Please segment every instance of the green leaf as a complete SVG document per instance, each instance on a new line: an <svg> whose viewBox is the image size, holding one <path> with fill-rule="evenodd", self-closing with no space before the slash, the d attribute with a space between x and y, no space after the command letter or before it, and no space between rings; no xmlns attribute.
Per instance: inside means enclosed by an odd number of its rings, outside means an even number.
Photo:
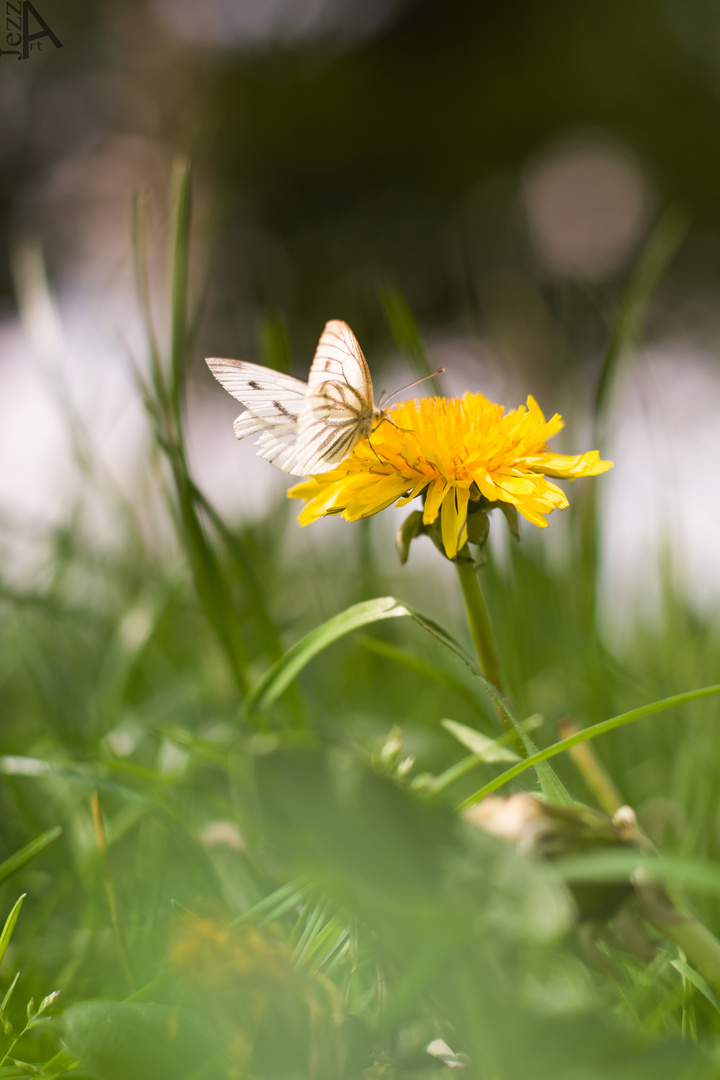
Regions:
<svg viewBox="0 0 720 1080"><path fill-rule="evenodd" d="M427 679L440 685L469 702L477 708L481 703L480 699L469 685L445 669L401 647L374 637L367 637L360 640L362 647L375 654L401 666Z"/></svg>
<svg viewBox="0 0 720 1080"><path fill-rule="evenodd" d="M432 619L390 597L382 597L355 605L333 617L309 633L278 660L245 700L242 714L248 716L274 703L308 663L328 646L347 634L366 624L396 617L407 616L438 640L461 660L481 683L488 694L510 719L528 753L534 755L536 747L496 687L483 676L476 662L453 637ZM543 764L541 759L537 770L542 790L547 797L560 804L571 805L573 800L552 768Z"/></svg>
<svg viewBox="0 0 720 1080"><path fill-rule="evenodd" d="M662 884L720 896L720 868L714 863L703 859L645 854L632 850L604 850L587 854L574 854L555 861L554 866L561 872L564 879L572 883L597 882L610 882L628 878L641 870L643 883Z"/></svg>
<svg viewBox="0 0 720 1080"><path fill-rule="evenodd" d="M56 826L37 837L3 862L0 866L0 883L36 857L60 836L62 832L62 826Z"/></svg>
<svg viewBox="0 0 720 1080"><path fill-rule="evenodd" d="M534 767L578 744L650 715L655 714L692 701L720 694L720 683L710 686L672 696L629 711L581 730L543 750L535 753L512 767L485 785L462 803L460 809L479 801L529 768Z"/></svg>
<svg viewBox="0 0 720 1080"><path fill-rule="evenodd" d="M474 729L450 719L442 719L441 725L462 744L473 752L479 760L487 763L504 761L511 762L517 762L521 760L517 754L499 741L491 739Z"/></svg>
<svg viewBox="0 0 720 1080"><path fill-rule="evenodd" d="M5 922L0 938L0 961L2 961L11 939L24 899L27 894L22 894L16 902Z"/></svg>
<svg viewBox="0 0 720 1080"><path fill-rule="evenodd" d="M0 1019L4 1019L8 1007L19 978L20 973L18 970L0 1005Z"/></svg>
<svg viewBox="0 0 720 1080"><path fill-rule="evenodd" d="M716 1011L720 1013L720 1004L716 996L704 978L696 971L683 959L677 959L670 961L671 966L677 970L683 978L692 984L711 1004Z"/></svg>
<svg viewBox="0 0 720 1080"><path fill-rule="evenodd" d="M484 753L472 753L454 764L433 779L430 785L430 790L437 794L467 774L480 764L486 763L488 759ZM544 718L539 714L533 714L518 725L522 731L526 733L541 725ZM508 737L507 733L494 742L497 746L504 747L504 742ZM568 799L563 798L557 801L562 803L567 802ZM520 760L515 754L513 760Z"/></svg>
<svg viewBox="0 0 720 1080"><path fill-rule="evenodd" d="M497 691L482 675L476 663L463 647L439 625L413 608L402 604L393 597L381 597L355 605L334 616L310 632L278 660L250 693L244 703L244 712L248 714L267 707L278 699L305 666L317 655L340 638L364 625L392 618L405 616L409 617L456 655L482 683L486 690L495 698L500 697Z"/></svg>
<svg viewBox="0 0 720 1080"><path fill-rule="evenodd" d="M172 204L172 216L170 266L171 277L170 318L170 358L169 389L172 407L178 430L181 424L181 410L185 371L184 364L188 341L187 320L187 289L190 239L191 203L190 167L183 159L177 159L173 167L171 200Z"/></svg>
<svg viewBox="0 0 720 1080"><path fill-rule="evenodd" d="M280 887L274 892L261 900L246 912L239 916L230 925L237 926L276 920L288 911L292 910L307 899L308 891L307 884L301 880L294 880Z"/></svg>
<svg viewBox="0 0 720 1080"><path fill-rule="evenodd" d="M102 1080L179 1080L190 1075L214 1055L214 1048L196 1026L192 1015L181 1009L153 1003L91 1002L73 1006L64 1014L65 1026L64 1040L73 1055ZM206 1075L215 1078L218 1074L214 1071Z"/></svg>
<svg viewBox="0 0 720 1080"><path fill-rule="evenodd" d="M318 970L341 946L348 939L350 932L349 917L341 913L335 915L327 921L321 929L317 929L303 944L302 949L299 943L295 954L295 963L297 968L309 967L313 970Z"/></svg>
<svg viewBox="0 0 720 1080"><path fill-rule="evenodd" d="M279 698L300 672L314 657L340 638L364 625L391 618L411 615L410 611L392 597L383 597L357 604L336 615L310 632L279 659L245 699L243 711L247 714L266 708Z"/></svg>
<svg viewBox="0 0 720 1080"><path fill-rule="evenodd" d="M256 766L258 802L264 837L283 870L305 876L321 891L332 897L337 909L382 912L394 922L396 918L407 927L413 911L426 912L428 903L436 903L444 887L441 868L449 846L459 834L457 818L449 810L411 795L369 768L363 759L338 746L327 752L308 745L289 745L259 759ZM310 900L307 910L311 924L317 900Z"/></svg>

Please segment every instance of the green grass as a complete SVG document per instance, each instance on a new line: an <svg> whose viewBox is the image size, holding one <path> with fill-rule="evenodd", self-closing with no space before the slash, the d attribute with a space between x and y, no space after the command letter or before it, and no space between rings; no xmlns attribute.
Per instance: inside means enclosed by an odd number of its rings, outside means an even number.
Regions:
<svg viewBox="0 0 720 1080"><path fill-rule="evenodd" d="M505 685L526 748L553 759L544 773L525 767L504 790L549 791L592 805L594 795L560 745L555 723L570 715L591 734L600 762L668 859L630 856L673 890L683 889L707 928L688 921L682 952L675 932L636 899L611 926L578 929L569 885L627 879L628 852L614 853L595 817L567 865L523 855L462 821L453 810L507 770L508 760L478 760L500 735L492 692L478 672L461 602L412 558L402 571L376 520L346 527L328 549L318 525L314 547L295 548L293 511L283 502L259 522L223 521L189 474L182 405L196 315L187 294L191 215L189 175L182 166L175 174L166 356L150 316L144 269L145 206L139 200L135 216L139 295L147 322L149 377L138 381L153 438L152 470L176 531L178 546L168 553L142 536L146 504L116 505L117 539L109 550L92 546L74 520L48 537L47 565L37 582L22 587L0 578L0 686L3 703L0 899L3 920L26 894L0 974L4 1036L0 1077L69 1075L107 1080L182 1078L439 1078L450 1067L425 1049L443 1038L469 1075L488 1079L714 1077L720 1066L720 1009L714 992L711 931L720 931L717 823L720 819L720 699L695 695L660 713L652 703L716 684L719 624L713 615L698 616L668 586L660 618L636 621L621 651L599 630L592 597L597 563L597 505L574 488L564 560L549 559L542 536L530 532L481 569ZM653 287L680 236L667 221L652 240L625 297L598 396L600 404L629 340L638 338ZM401 295L385 291L390 327L423 372L431 363ZM262 333L266 363L287 366L287 342L277 323ZM28 1021L25 1004L61 993L17 1040Z"/></svg>

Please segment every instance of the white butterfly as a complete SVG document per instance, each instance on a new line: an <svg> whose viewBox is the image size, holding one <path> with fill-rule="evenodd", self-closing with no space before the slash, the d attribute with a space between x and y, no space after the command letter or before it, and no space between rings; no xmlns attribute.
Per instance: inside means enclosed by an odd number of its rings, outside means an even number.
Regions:
<svg viewBox="0 0 720 1080"><path fill-rule="evenodd" d="M238 440L260 432L259 454L287 473L303 476L329 471L349 454L361 439L367 437L384 415L382 410L374 405L372 382L368 366L358 342L347 323L333 319L326 324L317 347L306 383L272 369L240 360L211 358L206 361L211 371L225 389L246 407L233 424Z"/></svg>

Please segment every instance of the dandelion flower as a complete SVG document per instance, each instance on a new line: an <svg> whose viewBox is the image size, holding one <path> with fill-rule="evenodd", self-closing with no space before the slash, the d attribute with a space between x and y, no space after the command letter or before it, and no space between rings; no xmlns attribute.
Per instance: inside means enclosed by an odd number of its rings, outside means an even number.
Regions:
<svg viewBox="0 0 720 1080"><path fill-rule="evenodd" d="M400 403L388 410L384 421L332 471L311 477L289 490L289 497L307 500L298 519L305 526L325 515L340 514L350 522L369 516L394 504L401 507L420 494L424 497L422 524L429 527L439 519L443 548L448 558L453 559L467 542L468 508L507 504L539 528L547 526L546 513L568 506L566 495L549 477L575 478L598 475L612 467L612 462L600 460L597 450L572 457L552 452L546 442L564 426L558 413L547 421L532 395L526 405L508 412L479 394L466 393L462 399L436 397Z"/></svg>

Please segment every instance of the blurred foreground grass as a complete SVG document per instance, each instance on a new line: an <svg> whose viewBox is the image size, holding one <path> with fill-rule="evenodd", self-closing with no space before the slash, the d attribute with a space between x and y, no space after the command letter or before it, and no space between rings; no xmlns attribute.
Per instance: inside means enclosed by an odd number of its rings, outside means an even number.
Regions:
<svg viewBox="0 0 720 1080"><path fill-rule="evenodd" d="M470 643L461 612L412 567L394 569L395 554L378 543L370 521L351 527L318 560L287 543L293 512L280 505L263 521L234 525L221 519L190 476L183 430L184 376L194 318L186 296L190 211L189 174L178 169L175 188L169 349L161 356L147 307L150 376L140 381L155 445L150 467L164 492L180 544L164 551L146 537L143 505L116 504L118 543L99 549L71 521L49 537L45 572L34 587L0 583L0 679L3 707L0 897L4 916L27 894L0 972L5 1042L0 1077L71 1074L108 1080L241 1077L354 1078L439 1076L452 1067L482 1078L713 1077L720 1071L720 1009L714 990L678 948L644 923L632 901L612 921L577 927L578 913L560 870L469 825L452 809L507 767L507 761L474 762L453 781L449 769L476 747L474 732L497 738L492 702L461 656ZM597 511L592 493L576 491L562 561L529 532L481 569L509 696L536 744L547 747L561 737L556 725L570 717L583 728L655 700L717 682L718 619L691 611L668 580L657 618L636 620L619 647L600 633L595 608ZM668 854L668 882L685 888L710 930L719 930L720 702L712 697L626 725L591 744L622 801L636 808L643 830ZM628 292L609 353L606 378L640 328L652 289L678 238L666 229L655 236ZM571 759L553 758L554 773L576 800L593 805L596 797ZM421 369L426 360L417 332L396 298L391 321ZM137 202L136 243L141 301L144 296L144 204ZM59 989L49 1022L25 1005ZM282 365L283 342L268 333L266 363ZM535 792L538 777L528 769L511 788ZM437 610L451 613L451 626L437 627Z"/></svg>

